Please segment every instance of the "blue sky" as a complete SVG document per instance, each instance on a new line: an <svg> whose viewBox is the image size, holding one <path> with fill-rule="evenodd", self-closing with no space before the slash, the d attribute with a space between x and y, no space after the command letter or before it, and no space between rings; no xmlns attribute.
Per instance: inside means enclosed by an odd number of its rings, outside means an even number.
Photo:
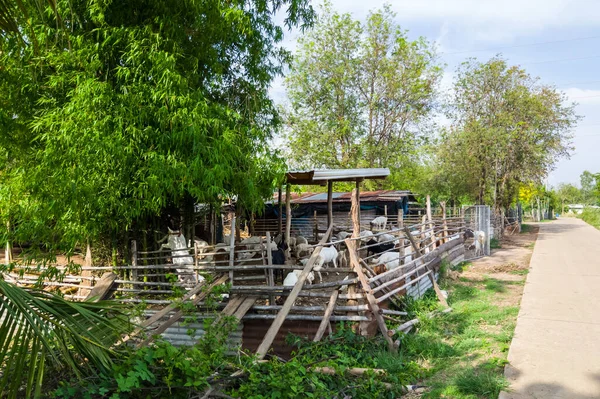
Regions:
<svg viewBox="0 0 600 399"><path fill-rule="evenodd" d="M551 186L561 182L578 183L580 174L585 170L600 173L600 1L534 0L398 0L385 1L374 0L331 0L333 8L339 12L351 12L356 19L364 20L370 10L381 7L387 2L397 14L396 20L411 38L423 36L438 46L441 62L447 65L441 88L450 87L457 64L469 57L485 60L499 53L511 63L523 66L531 75L540 77L543 83L553 84L566 93L570 100L579 104L576 109L583 118L573 132L575 150L570 159L560 161L547 180ZM285 100L285 91L282 86L282 79L274 81L271 93L274 99L279 102ZM294 31L285 38L285 46L293 50L299 33Z"/></svg>

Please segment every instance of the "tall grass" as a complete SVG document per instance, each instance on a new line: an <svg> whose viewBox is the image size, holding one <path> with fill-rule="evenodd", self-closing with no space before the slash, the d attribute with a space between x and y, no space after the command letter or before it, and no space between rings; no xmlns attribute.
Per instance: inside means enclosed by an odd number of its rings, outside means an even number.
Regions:
<svg viewBox="0 0 600 399"><path fill-rule="evenodd" d="M583 211L578 217L589 224L599 229L600 229L600 209L589 208L585 208Z"/></svg>

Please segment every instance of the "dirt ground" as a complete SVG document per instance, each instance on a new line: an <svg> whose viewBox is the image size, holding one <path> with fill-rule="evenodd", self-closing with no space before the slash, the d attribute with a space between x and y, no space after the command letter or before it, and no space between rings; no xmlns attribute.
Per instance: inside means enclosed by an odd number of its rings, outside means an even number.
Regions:
<svg viewBox="0 0 600 399"><path fill-rule="evenodd" d="M487 278L491 278L503 281L521 281L525 279L539 229L537 226L529 226L529 231L512 235L505 235L500 242L500 248L492 249L491 256L478 259L470 262L471 265L461 273L462 277L472 280L479 280L483 281ZM523 285L507 285L511 291L511 294L502 299L507 302L501 305L519 305L523 290Z"/></svg>

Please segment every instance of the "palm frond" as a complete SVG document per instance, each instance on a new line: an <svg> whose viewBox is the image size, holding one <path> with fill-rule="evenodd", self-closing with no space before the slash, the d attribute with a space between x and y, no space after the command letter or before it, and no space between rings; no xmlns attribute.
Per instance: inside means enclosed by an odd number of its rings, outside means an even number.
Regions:
<svg viewBox="0 0 600 399"><path fill-rule="evenodd" d="M48 364L55 369L69 369L77 375L82 376L93 370L106 370L111 366L114 353L111 347L120 337L130 329L130 325L121 305L106 301L102 302L72 302L50 293L38 290L23 289L0 279L0 371L0 397L16 398L18 391L23 389L27 397L39 397L44 377Z"/></svg>

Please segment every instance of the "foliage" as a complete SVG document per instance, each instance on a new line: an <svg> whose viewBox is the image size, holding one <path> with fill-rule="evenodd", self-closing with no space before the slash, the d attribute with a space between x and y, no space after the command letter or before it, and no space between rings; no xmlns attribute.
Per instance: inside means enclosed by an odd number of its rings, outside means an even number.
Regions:
<svg viewBox="0 0 600 399"><path fill-rule="evenodd" d="M496 208L507 208L516 200L518 190L523 184L540 183L542 178L552 169L559 158L568 156L571 150L570 133L579 118L575 113L573 104L566 104L566 96L553 87L544 85L518 66L510 66L502 58L494 58L484 63L470 60L462 64L459 68L447 112L451 125L442 132L442 138L436 158L436 170L438 174L434 179L442 185L439 191L449 198L456 198L466 193L474 202L491 204Z"/></svg>
<svg viewBox="0 0 600 399"><path fill-rule="evenodd" d="M395 15L387 4L382 10L372 11L363 25L349 14L340 14L333 12L329 3L325 3L315 27L300 38L297 53L286 81L287 92L290 103L286 112L287 134L290 162L297 167L351 168L356 167L390 167L392 175L385 184L392 186L414 182L419 172L419 148L427 139L425 131L434 106L435 91L442 73L431 45L423 37L412 42L394 21Z"/></svg>
<svg viewBox="0 0 600 399"><path fill-rule="evenodd" d="M565 212L564 208L565 204L575 204L581 201L582 197L581 190L572 184L564 184L559 184L555 191L557 197L560 202L561 208L561 212L563 213Z"/></svg>
<svg viewBox="0 0 600 399"><path fill-rule="evenodd" d="M20 288L0 278L0 356L0 392L2 397L16 398L22 388L26 397L40 397L44 378L49 372L60 373L65 371L70 372L79 378L108 370L112 367L115 353L111 348L121 335L127 332L130 326L121 306L110 302L71 302L51 293L38 290Z"/></svg>
<svg viewBox="0 0 600 399"><path fill-rule="evenodd" d="M586 170L582 173L580 177L581 191L581 198L584 203L591 205L595 205L600 203L600 173L595 174L590 172Z"/></svg>
<svg viewBox="0 0 600 399"><path fill-rule="evenodd" d="M341 398L347 395L358 398L379 397L391 397L400 392L402 384L412 380L418 376L418 368L411 362L380 355L386 348L381 340L367 339L342 326L335 334L318 343L309 342L293 336L289 341L299 347L294 357L286 362L274 357L267 363L256 363L250 356L234 357L227 354L226 339L234 324L216 329L206 323L206 333L196 346L177 348L164 341L157 341L155 345L130 352L122 363L114 366L111 372L100 375L98 379L88 379L84 383L64 384L53 395L59 398L97 398L101 397L122 398L161 398L167 396L174 398L188 398L191 393L201 393L212 386L236 397L258 398L337 397ZM344 369L352 367L364 367L377 368L386 364L395 367L396 372L388 377L388 381L396 383L396 388L388 389L381 383L381 378L369 374L357 382L357 377L344 375ZM330 366L339 371L338 375L331 376L311 371L311 366ZM242 371L236 380L230 377L237 368Z"/></svg>
<svg viewBox="0 0 600 399"><path fill-rule="evenodd" d="M584 208L584 209L581 214L577 216L587 223L599 229L600 229L600 209L594 208Z"/></svg>
<svg viewBox="0 0 600 399"><path fill-rule="evenodd" d="M14 228L9 239L22 242L45 243L49 248L70 250L86 241L111 240L127 228L137 228L148 217L160 215L166 209L191 208L196 203L218 203L233 196L244 209L258 208L261 199L271 195L274 182L282 176L284 165L277 153L270 150L266 144L281 121L267 93L270 83L289 61L289 54L278 45L283 37L283 28L274 22L274 13L284 6L286 27L310 24L314 12L306 0L203 1L141 2L134 0L115 2L60 1L56 2L57 15L43 2L22 2L28 14L17 15L17 23L34 31L37 47L23 43L8 31L0 35L0 138L0 200L3 223L9 220ZM36 6L49 8L42 13L35 11Z"/></svg>

